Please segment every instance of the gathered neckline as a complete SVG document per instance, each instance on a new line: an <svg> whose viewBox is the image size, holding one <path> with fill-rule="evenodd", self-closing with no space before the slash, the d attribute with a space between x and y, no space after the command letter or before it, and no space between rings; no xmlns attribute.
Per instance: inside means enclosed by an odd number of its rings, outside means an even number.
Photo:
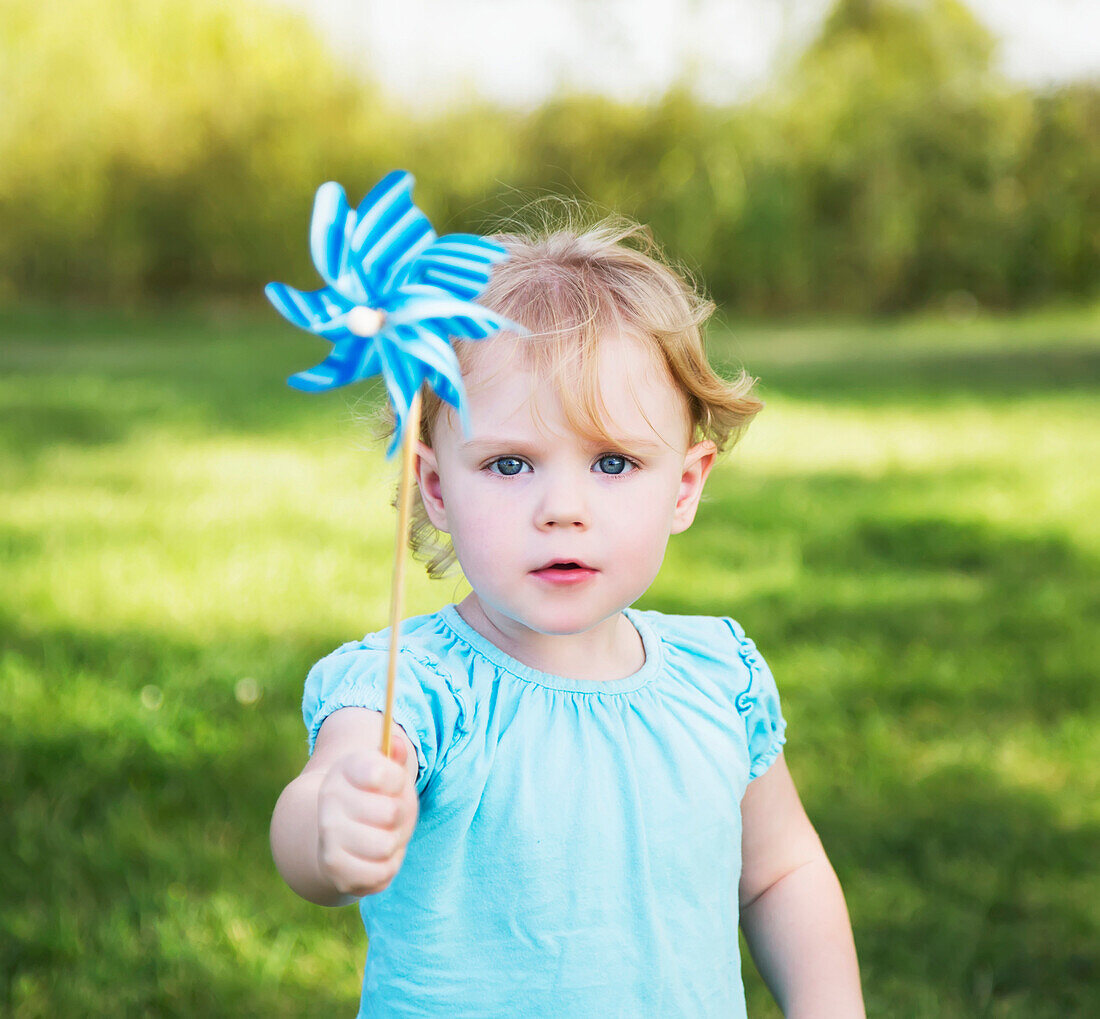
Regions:
<svg viewBox="0 0 1100 1019"><path fill-rule="evenodd" d="M621 694L630 692L647 684L660 670L662 653L661 642L649 624L640 613L630 608L623 609L623 613L641 638L645 657L642 667L631 675L615 680L581 680L543 672L525 664L502 651L476 630L461 615L453 603L440 610L439 615L445 625L474 651L511 675L525 682L555 690L592 694Z"/></svg>

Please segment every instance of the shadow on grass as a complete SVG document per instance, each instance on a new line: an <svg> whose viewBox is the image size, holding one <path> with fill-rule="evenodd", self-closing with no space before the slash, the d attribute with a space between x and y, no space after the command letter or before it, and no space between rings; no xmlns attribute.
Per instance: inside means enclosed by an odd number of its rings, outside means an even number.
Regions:
<svg viewBox="0 0 1100 1019"><path fill-rule="evenodd" d="M876 771L875 781L848 780L829 797L806 803L844 888L855 933L869 1015L928 1019L970 1019L974 1017L1055 1017L1095 1015L1100 967L1096 953L1095 882L1082 881L1082 875L1091 875L1100 829L1096 824L1068 827L1044 795L1006 785L991 767L949 765L916 777L896 760L867 757L862 766ZM750 964L745 965L749 1014L778 1015L760 978Z"/></svg>
<svg viewBox="0 0 1100 1019"><path fill-rule="evenodd" d="M1098 932L1093 900L1096 888L1081 880L1092 870L1100 829L1095 823L1069 827L1044 794L1006 784L993 767L949 764L919 777L880 757L872 763L880 773L875 787L850 786L833 800L811 805L818 829L846 888L873 1002L876 974L899 986L934 989L938 1005L927 1011L909 1009L895 997L889 1014L948 1016L1014 1015L1052 1016L1093 1014L1100 968L1094 949Z"/></svg>
<svg viewBox="0 0 1100 1019"><path fill-rule="evenodd" d="M282 885L271 862L266 830L276 796L304 761L304 736L298 712L301 674L318 651L299 647L196 647L132 633L109 634L70 630L27 632L7 621L3 631L8 710L21 712L0 734L0 767L5 777L0 805L0 1007L7 1014L279 1015L354 1014L365 942L355 910L326 911L300 902ZM259 704L243 706L233 695L237 662L266 661L280 680L267 682ZM37 700L40 717L27 717L27 702ZM33 690L21 685L20 677L36 676Z"/></svg>
<svg viewBox="0 0 1100 1019"><path fill-rule="evenodd" d="M1087 564L1065 536L1009 535L988 524L972 521L921 518L910 520L861 520L840 540L813 540L804 549L804 561L809 568L827 568L839 564L858 569L900 568L924 571L959 570L974 573L994 573L1019 580L1074 570Z"/></svg>

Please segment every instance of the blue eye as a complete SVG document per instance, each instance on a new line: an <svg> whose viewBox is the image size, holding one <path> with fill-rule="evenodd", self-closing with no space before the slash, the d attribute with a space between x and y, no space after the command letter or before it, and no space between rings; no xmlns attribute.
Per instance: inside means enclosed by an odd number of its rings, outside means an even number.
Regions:
<svg viewBox="0 0 1100 1019"><path fill-rule="evenodd" d="M602 473L613 475L618 475L627 472L635 467L632 461L621 455L615 454L606 454L597 460L597 465Z"/></svg>
<svg viewBox="0 0 1100 1019"><path fill-rule="evenodd" d="M490 472L505 476L515 476L524 471L524 468L529 468L525 462L517 457L502 457L492 462L489 466Z"/></svg>

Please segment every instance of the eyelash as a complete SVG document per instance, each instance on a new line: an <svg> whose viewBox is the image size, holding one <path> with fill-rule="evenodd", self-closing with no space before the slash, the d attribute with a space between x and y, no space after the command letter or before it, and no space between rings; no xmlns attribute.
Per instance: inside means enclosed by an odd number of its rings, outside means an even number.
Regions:
<svg viewBox="0 0 1100 1019"><path fill-rule="evenodd" d="M627 467L619 473L603 472L598 472L610 477L617 477L631 473L640 466L636 461L622 454L616 453L604 453L595 459L593 466L608 458L621 459ZM514 477L526 472L521 469L514 474L505 474L492 468L504 461L516 461L530 469L531 465L524 458L517 456L502 456L494 459L485 465L485 469L490 473L502 477Z"/></svg>

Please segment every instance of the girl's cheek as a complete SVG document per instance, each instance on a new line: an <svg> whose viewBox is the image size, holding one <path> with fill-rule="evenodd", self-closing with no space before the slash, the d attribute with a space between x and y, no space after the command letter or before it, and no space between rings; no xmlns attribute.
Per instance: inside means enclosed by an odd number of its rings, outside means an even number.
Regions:
<svg viewBox="0 0 1100 1019"><path fill-rule="evenodd" d="M520 512L515 499L497 498L490 500L480 500L476 507L468 506L462 516L461 525L466 532L475 535L482 541L497 543L516 528Z"/></svg>

